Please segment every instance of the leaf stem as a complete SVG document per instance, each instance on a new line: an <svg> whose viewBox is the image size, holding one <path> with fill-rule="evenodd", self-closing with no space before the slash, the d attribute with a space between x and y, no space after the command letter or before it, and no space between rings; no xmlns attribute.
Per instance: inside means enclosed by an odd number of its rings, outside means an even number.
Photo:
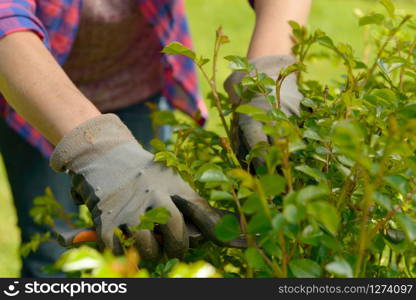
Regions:
<svg viewBox="0 0 416 300"><path fill-rule="evenodd" d="M369 175L365 169L361 168L364 185L364 201L362 207L363 214L361 218L359 239L358 252L356 264L354 273L354 277L359 277L362 273L362 265L364 260L364 256L367 248L368 240L368 232L369 210L373 200L372 196L373 190L370 181Z"/></svg>

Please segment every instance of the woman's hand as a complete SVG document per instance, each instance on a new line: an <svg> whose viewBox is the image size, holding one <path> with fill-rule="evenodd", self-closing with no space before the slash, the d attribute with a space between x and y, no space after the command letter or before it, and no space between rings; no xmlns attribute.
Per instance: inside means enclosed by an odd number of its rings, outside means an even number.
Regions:
<svg viewBox="0 0 416 300"><path fill-rule="evenodd" d="M98 236L98 242L101 247L107 247L118 253L122 252L121 246L114 232L115 228L127 228L137 226L140 222L140 216L144 215L147 210L158 207L165 207L171 214L166 225L160 225L163 238L163 247L169 257L182 257L188 249L189 244L187 231L183 217L184 214L207 238L219 243L214 234L215 225L222 217L184 181L173 170L153 161L153 155L142 148L127 128L115 114L105 114L85 122L65 136L57 146L51 158L51 167L57 172L68 172L73 178L72 196L79 202L86 204L91 212ZM161 250L153 232L149 230L142 230L131 233L136 241L136 245L143 259L148 260L155 260L160 256Z"/></svg>

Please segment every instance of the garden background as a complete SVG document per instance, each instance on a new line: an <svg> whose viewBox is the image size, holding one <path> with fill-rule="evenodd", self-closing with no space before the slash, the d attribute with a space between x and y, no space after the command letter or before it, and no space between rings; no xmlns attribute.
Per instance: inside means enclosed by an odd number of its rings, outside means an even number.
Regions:
<svg viewBox="0 0 416 300"><path fill-rule="evenodd" d="M215 36L215 29L222 25L225 34L229 36L231 43L223 47L222 56L231 55L245 55L254 23L254 13L245 0L185 0L188 15L196 52L208 57L212 52ZM357 54L363 51L363 29L357 26L357 9L366 12L372 9L378 9L377 0L314 0L308 27L313 28L320 28L336 41L346 42L352 45ZM19 232L16 226L16 216L4 168L0 157L0 277L18 276L20 261L18 253L19 241ZM328 83L333 78L337 78L340 74L339 68L327 62L316 62L309 69L309 74L315 79ZM416 0L396 0L398 8L403 9L408 13L416 14ZM229 73L226 62L222 61L219 65L218 76L223 81ZM209 129L217 129L219 121L212 111L210 120L207 125ZM203 81L201 87L203 95L208 90L208 86Z"/></svg>

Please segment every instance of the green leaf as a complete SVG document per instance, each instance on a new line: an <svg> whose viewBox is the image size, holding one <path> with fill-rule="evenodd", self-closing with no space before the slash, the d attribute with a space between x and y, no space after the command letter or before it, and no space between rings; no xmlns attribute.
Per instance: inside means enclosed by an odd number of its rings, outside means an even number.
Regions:
<svg viewBox="0 0 416 300"><path fill-rule="evenodd" d="M386 233L384 237L389 243L395 244L399 244L403 242L406 238L406 234L403 231L390 228L386 230Z"/></svg>
<svg viewBox="0 0 416 300"><path fill-rule="evenodd" d="M398 95L397 95L392 91L389 89L374 89L371 94L384 100L388 103L390 104L394 103L395 104L398 100Z"/></svg>
<svg viewBox="0 0 416 300"><path fill-rule="evenodd" d="M140 222L138 226L132 227L132 230L136 231L145 229L152 230L154 229L154 225L157 224L167 224L168 220L171 216L171 212L164 207L159 207L148 210L143 216L140 216Z"/></svg>
<svg viewBox="0 0 416 300"><path fill-rule="evenodd" d="M193 60L195 60L196 56L195 52L190 49L182 44L178 42L173 42L164 47L164 49L160 52L170 55L181 55L186 56L192 59Z"/></svg>
<svg viewBox="0 0 416 300"><path fill-rule="evenodd" d="M306 98L305 96L301 102L302 105L309 108L315 109L319 106L315 103L315 101L309 98Z"/></svg>
<svg viewBox="0 0 416 300"><path fill-rule="evenodd" d="M265 175L260 177L260 182L263 189L263 190L267 196L275 196L279 195L285 190L286 182L285 178L281 176L274 174L268 174L270 175Z"/></svg>
<svg viewBox="0 0 416 300"><path fill-rule="evenodd" d="M187 264L183 262L180 262L174 266L172 270L169 273L167 277L170 278L202 278L200 277L209 278L216 278L221 277L215 268L210 264L204 261L198 261L198 262Z"/></svg>
<svg viewBox="0 0 416 300"><path fill-rule="evenodd" d="M205 164L199 168L195 175L195 179L198 181L203 182L228 182L229 180L225 175L220 167L216 165L211 163L206 163L208 164Z"/></svg>
<svg viewBox="0 0 416 300"><path fill-rule="evenodd" d="M159 110L152 113L152 118L153 126L176 125L178 123L174 114L172 111L163 110Z"/></svg>
<svg viewBox="0 0 416 300"><path fill-rule="evenodd" d="M290 141L289 146L289 151L290 153L305 149L306 149L307 146L306 145L302 140L296 140L294 141Z"/></svg>
<svg viewBox="0 0 416 300"><path fill-rule="evenodd" d="M320 170L313 168L312 168L306 165L301 165L296 167L295 168L295 169L308 175L315 179L318 183L325 182L327 181L327 179L324 173L323 174Z"/></svg>
<svg viewBox="0 0 416 300"><path fill-rule="evenodd" d="M20 248L20 252L21 256L26 257L31 253L37 251L39 247L42 243L50 241L51 237L51 233L49 232L45 232L47 233L35 233L35 234L31 236L30 241L22 244Z"/></svg>
<svg viewBox="0 0 416 300"><path fill-rule="evenodd" d="M318 229L311 225L307 225L302 231L301 235L299 239L301 243L303 243L314 246L319 246L321 243L321 237L323 236L322 232Z"/></svg>
<svg viewBox="0 0 416 300"><path fill-rule="evenodd" d="M392 109L392 106L397 107L399 98L398 99L397 95L390 90L386 89L376 89L371 92L372 93L363 97L373 105L379 109L382 108Z"/></svg>
<svg viewBox="0 0 416 300"><path fill-rule="evenodd" d="M379 233L374 236L375 237L371 239L369 248L373 250L378 252L382 252L384 249L386 245L386 243L384 240L383 235Z"/></svg>
<svg viewBox="0 0 416 300"><path fill-rule="evenodd" d="M237 179L241 181L243 186L246 187L250 188L252 187L254 183L253 176L248 172L244 170L240 169L234 169L226 173L231 177Z"/></svg>
<svg viewBox="0 0 416 300"><path fill-rule="evenodd" d="M306 187L305 187L298 192L296 199L298 203L303 203L301 204L305 205L309 202L316 199L321 199L326 198L329 193L328 187L325 185L311 185Z"/></svg>
<svg viewBox="0 0 416 300"><path fill-rule="evenodd" d="M395 7L392 1L390 0L380 0L380 2L385 8L390 16L390 17L394 18L395 14Z"/></svg>
<svg viewBox="0 0 416 300"><path fill-rule="evenodd" d="M247 260L247 262L250 266L251 267L255 269L262 269L266 267L266 264L263 259L261 255L257 249L253 248L248 248L245 252L245 256Z"/></svg>
<svg viewBox="0 0 416 300"><path fill-rule="evenodd" d="M300 29L301 27L301 25L295 21L290 21L288 22L291 27L293 30L296 29Z"/></svg>
<svg viewBox="0 0 416 300"><path fill-rule="evenodd" d="M373 193L373 197L377 204L389 211L392 210L392 205L389 197L386 195L378 191L376 191Z"/></svg>
<svg viewBox="0 0 416 300"><path fill-rule="evenodd" d="M157 151L164 151L166 150L166 146L164 142L157 138L155 138L150 141L150 145Z"/></svg>
<svg viewBox="0 0 416 300"><path fill-rule="evenodd" d="M275 80L269 76L265 73L258 73L257 77L257 81L259 84L264 86L267 87L267 86L274 87L276 84ZM274 100L274 95L270 100L273 102Z"/></svg>
<svg viewBox="0 0 416 300"><path fill-rule="evenodd" d="M278 231L283 228L284 223L285 223L283 215L279 213L272 219L272 223L273 229L277 230Z"/></svg>
<svg viewBox="0 0 416 300"><path fill-rule="evenodd" d="M319 278L321 275L322 271L320 265L315 262L311 260L307 259L294 259L296 260L292 260L289 264L289 268L296 278Z"/></svg>
<svg viewBox="0 0 416 300"><path fill-rule="evenodd" d="M239 237L241 233L239 223L237 219L234 215L225 215L217 224L215 230L215 234L218 238L220 240L224 242L230 241L235 239Z"/></svg>
<svg viewBox="0 0 416 300"><path fill-rule="evenodd" d="M338 51L347 58L352 59L353 59L353 52L352 48L349 44L343 43L338 43L337 46Z"/></svg>
<svg viewBox="0 0 416 300"><path fill-rule="evenodd" d="M315 131L311 129L306 129L303 133L303 137L309 139L320 141L322 141L323 140L316 131Z"/></svg>
<svg viewBox="0 0 416 300"><path fill-rule="evenodd" d="M404 195L408 195L406 194L409 193L410 189L410 186L408 180L404 177L400 175L392 175L384 178L384 181L388 184L398 192Z"/></svg>
<svg viewBox="0 0 416 300"><path fill-rule="evenodd" d="M317 40L318 43L328 48L333 49L335 48L335 46L331 38L325 35L326 36L319 37Z"/></svg>
<svg viewBox="0 0 416 300"><path fill-rule="evenodd" d="M179 259L175 258L173 259L171 259L167 262L166 263L163 268L163 273L166 274L168 273L172 270L174 266L180 262Z"/></svg>
<svg viewBox="0 0 416 300"><path fill-rule="evenodd" d="M340 217L338 212L334 206L327 202L319 201L315 202L312 202L307 205L307 213L317 221L323 225L334 237L337 233L340 222Z"/></svg>
<svg viewBox="0 0 416 300"><path fill-rule="evenodd" d="M243 199L249 197L251 195L253 195L253 191L252 191L249 189L245 187L241 187L238 191L237 196L239 199Z"/></svg>
<svg viewBox="0 0 416 300"><path fill-rule="evenodd" d="M245 57L230 55L231 56L227 56L224 58L230 62L229 67L232 70L236 72L249 72L251 68L250 69L249 63L247 58Z"/></svg>
<svg viewBox="0 0 416 300"><path fill-rule="evenodd" d="M229 37L225 35L223 35L219 38L219 41L221 44L225 44L230 42Z"/></svg>
<svg viewBox="0 0 416 300"><path fill-rule="evenodd" d="M411 103L406 103L398 112L399 116L400 116L405 119L411 119L416 118L416 102L409 102Z"/></svg>
<svg viewBox="0 0 416 300"><path fill-rule="evenodd" d="M200 58L196 60L196 64L200 67L201 67L208 63L210 60L207 58L200 57Z"/></svg>
<svg viewBox="0 0 416 300"><path fill-rule="evenodd" d="M232 200L233 198L233 196L228 192L224 191L212 190L210 196L210 200L216 201L221 200Z"/></svg>
<svg viewBox="0 0 416 300"><path fill-rule="evenodd" d="M289 204L284 207L283 215L286 220L290 223L295 224L297 224L299 220L299 216L297 207L293 204Z"/></svg>
<svg viewBox="0 0 416 300"><path fill-rule="evenodd" d="M257 195L256 194L252 194L244 201L243 208L244 213L249 214L253 214L257 212L263 211L262 205Z"/></svg>
<svg viewBox="0 0 416 300"><path fill-rule="evenodd" d="M374 13L369 15L361 17L359 20L359 26L362 26L370 24L381 24L384 20L384 15L376 13Z"/></svg>
<svg viewBox="0 0 416 300"><path fill-rule="evenodd" d="M338 146L346 154L352 156L356 156L362 147L364 139L363 134L361 130L357 124L351 122L345 121L340 121L342 122L337 122L333 128L331 137L334 144Z"/></svg>
<svg viewBox="0 0 416 300"><path fill-rule="evenodd" d="M74 248L69 250L62 254L58 261L54 264L57 268L65 272L70 272L86 270L91 269L95 269L101 266L105 263L104 258L97 250L84 245L78 248Z"/></svg>
<svg viewBox="0 0 416 300"><path fill-rule="evenodd" d="M227 182L228 180L228 179L224 174L222 171L215 169L209 169L204 172L201 175L198 180L202 182L216 182L220 181L223 182Z"/></svg>
<svg viewBox="0 0 416 300"><path fill-rule="evenodd" d="M341 248L339 245L338 241L328 234L323 234L320 238L320 242L321 244L329 249L339 252Z"/></svg>
<svg viewBox="0 0 416 300"><path fill-rule="evenodd" d="M353 272L352 268L349 263L345 260L343 259L339 259L341 260L336 260L326 265L325 268L327 271L337 276L338 277L345 277L349 278L353 277Z"/></svg>
<svg viewBox="0 0 416 300"><path fill-rule="evenodd" d="M269 220L264 214L260 213L255 215L249 221L247 229L249 233L254 233L252 234L260 233L264 233L270 230L271 230L272 226Z"/></svg>
<svg viewBox="0 0 416 300"><path fill-rule="evenodd" d="M33 206L30 210L29 214L33 219L36 224L44 225L48 225L48 226L53 228L55 226L55 222L54 218L59 216L59 212L65 211L60 203L56 200L51 189L49 187L45 189L45 194L41 196L38 196L33 199Z"/></svg>
<svg viewBox="0 0 416 300"><path fill-rule="evenodd" d="M409 216L404 214L405 213L399 213L397 214L396 215L396 219L402 229L406 234L407 238L412 242L416 240L416 223L414 219Z"/></svg>
<svg viewBox="0 0 416 300"><path fill-rule="evenodd" d="M289 21L289 25L291 26L292 30L292 32L294 36L297 40L299 42L303 41L306 36L306 29L302 26L296 22L294 21Z"/></svg>
<svg viewBox="0 0 416 300"><path fill-rule="evenodd" d="M249 115L252 116L256 114L265 114L265 112L263 109L256 107L252 105L246 104L244 104L237 107L236 112Z"/></svg>
<svg viewBox="0 0 416 300"><path fill-rule="evenodd" d="M178 158L176 157L174 153L166 151L162 151L155 154L154 159L155 162L164 162L166 166L171 167L177 167L179 164Z"/></svg>
<svg viewBox="0 0 416 300"><path fill-rule="evenodd" d="M383 73L389 77L390 75L390 71L387 64L385 63L383 59L377 59L377 65Z"/></svg>

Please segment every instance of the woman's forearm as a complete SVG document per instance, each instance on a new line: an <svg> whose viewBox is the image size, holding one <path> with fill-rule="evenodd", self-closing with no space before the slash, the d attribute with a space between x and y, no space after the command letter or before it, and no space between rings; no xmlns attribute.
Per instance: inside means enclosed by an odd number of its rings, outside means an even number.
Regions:
<svg viewBox="0 0 416 300"><path fill-rule="evenodd" d="M288 21L293 20L301 24L306 24L312 0L255 0L256 23L248 53L250 59L269 55L282 54L291 54L291 49L293 45L291 37L292 31Z"/></svg>
<svg viewBox="0 0 416 300"><path fill-rule="evenodd" d="M27 121L52 143L57 144L63 136L83 122L100 114L96 107L86 98L82 94L71 81L37 36L30 31L13 33L0 40L0 91L5 97L9 104Z"/></svg>

